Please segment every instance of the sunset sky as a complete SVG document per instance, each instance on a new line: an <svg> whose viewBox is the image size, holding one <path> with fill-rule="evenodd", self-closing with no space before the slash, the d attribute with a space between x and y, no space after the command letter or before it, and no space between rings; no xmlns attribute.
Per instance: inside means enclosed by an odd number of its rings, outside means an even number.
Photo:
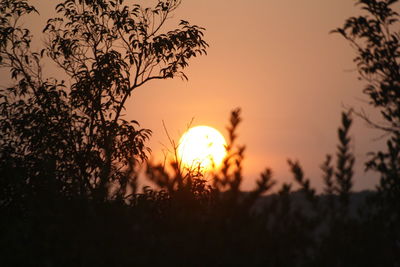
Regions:
<svg viewBox="0 0 400 267"><path fill-rule="evenodd" d="M205 39L209 44L208 55L192 60L186 72L189 78L188 82L177 79L152 82L137 90L127 104L127 118L139 121L142 127L150 129L154 132L149 144L153 152L152 157L155 162L162 161L164 147L170 147L168 139L163 129L163 120L172 138L177 141L193 117L193 125L210 125L226 135L225 127L228 123L230 111L238 106L242 108L243 122L240 127L239 143L246 145L243 189L253 189L255 180L266 166L272 168L276 181L284 182L293 181L286 162L288 158L300 161L312 184L320 190L322 186L321 172L318 166L324 161L326 153L336 153L337 128L340 124L340 114L344 107L364 108L374 118L374 113L366 104L367 99L362 93L364 83L357 80L357 72L352 61L355 54L347 42L337 34L328 34L332 30L343 25L345 19L358 13L358 7L354 6L355 1L343 0L293 0L281 1L259 0L185 0L168 23L171 28L181 19L206 28ZM351 132L354 140L353 146L356 157L356 173L355 190L372 188L378 179L375 174L364 174L364 163L367 158L366 153L382 147L383 141L375 141L382 133L370 129L356 117ZM43 27L53 6L37 0L32 2L42 14L35 21L35 27ZM144 5L152 1L142 0L137 2Z"/></svg>

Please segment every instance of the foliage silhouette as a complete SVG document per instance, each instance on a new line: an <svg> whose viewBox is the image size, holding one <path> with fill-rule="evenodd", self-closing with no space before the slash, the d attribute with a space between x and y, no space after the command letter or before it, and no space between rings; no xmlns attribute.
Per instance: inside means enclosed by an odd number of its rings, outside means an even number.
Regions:
<svg viewBox="0 0 400 267"><path fill-rule="evenodd" d="M354 60L357 64L361 79L366 81L367 85L364 91L370 98L371 104L379 109L385 122L384 125L372 122L363 114L361 114L370 124L387 132L389 136L387 143L387 151L379 151L371 154L371 160L366 164L367 168L379 172L381 177L380 182L377 188L380 196L382 210L388 208L390 213L394 210L400 210L400 181L399 138L400 104L399 83L400 79L399 52L400 48L398 27L399 15L392 7L399 1L393 0L363 0L358 2L369 14L362 16L349 18L343 27L336 30L348 40L355 48L357 52L357 56ZM398 213L388 216L391 225L400 223L400 218ZM398 242L400 236L396 226L392 228L395 233L394 243Z"/></svg>
<svg viewBox="0 0 400 267"><path fill-rule="evenodd" d="M368 83L364 91L370 98L370 102L373 106L378 108L386 122L383 126L372 122L365 117L371 124L383 130L391 132L397 132L399 125L399 111L398 100L399 96L398 83L400 77L398 60L400 47L398 42L399 34L396 30L399 15L391 8L398 0L361 0L356 3L361 5L361 9L367 11L367 15L356 17L352 17L346 20L344 26L333 31L339 33L353 46L357 53L354 61L357 65L360 77Z"/></svg>
<svg viewBox="0 0 400 267"><path fill-rule="evenodd" d="M1 27L1 65L10 69L11 76L16 82L15 86L1 90L0 97L4 100L1 105L2 121L1 162L5 164L1 169L5 177L16 176L15 169L24 171L22 182L28 186L41 188L66 195L88 197L101 201L108 199L123 198L129 188L133 167L137 159L146 159L146 142L151 132L146 129L139 129L136 121L128 122L122 118L126 101L133 90L154 79L165 79L179 76L186 78L183 69L188 66L188 59L205 53L207 43L202 39L203 29L182 20L178 29L163 34L162 29L169 15L179 6L180 0L159 1L154 8L143 8L138 5L127 6L121 1L68 1L58 4L56 10L61 17L49 20L44 30L47 38L46 47L39 52L31 52L30 45L32 36L28 30L18 26L20 16L37 11L25 1L2 1L0 8L2 12ZM43 77L40 62L46 54L66 73L72 86L67 87L65 83ZM48 179L40 178L47 175ZM20 179L16 177L9 181Z"/></svg>
<svg viewBox="0 0 400 267"><path fill-rule="evenodd" d="M371 153L371 159L366 165L368 169L375 170L381 174L380 184L378 188L384 198L389 197L387 204L391 205L395 203L399 203L400 195L399 150L400 95L399 84L400 79L399 52L400 48L399 39L399 33L397 28L399 21L399 14L392 9L393 5L399 2L396 0L361 0L356 3L360 4L362 9L368 12L366 16L352 17L347 20L343 27L333 31L341 34L355 48L357 55L354 60L357 64L360 78L368 83L364 91L370 98L370 103L379 110L384 120L384 124L380 124L373 122L363 113L357 113L370 124L375 127L385 131L389 134L389 139L387 142L387 152L381 152Z"/></svg>
<svg viewBox="0 0 400 267"><path fill-rule="evenodd" d="M371 153L371 158L366 164L367 170L373 170L379 173L380 181L377 187L378 194L370 203L370 210L374 210L370 220L379 225L385 236L387 255L391 263L395 262L399 264L400 260L399 251L400 232L398 228L400 221L399 211L400 207L400 166L399 149L400 141L399 137L400 105L399 83L400 79L399 70L399 52L400 48L398 27L399 23L399 14L392 8L399 2L396 0L360 0L356 2L368 13L358 17L352 17L347 20L342 28L333 31L339 33L355 48L356 54L354 61L357 65L360 76L367 84L364 92L370 97L370 104L377 108L381 113L384 123L377 123L370 120L365 113L356 113L373 127L383 130L389 137L387 143L387 151L380 151Z"/></svg>

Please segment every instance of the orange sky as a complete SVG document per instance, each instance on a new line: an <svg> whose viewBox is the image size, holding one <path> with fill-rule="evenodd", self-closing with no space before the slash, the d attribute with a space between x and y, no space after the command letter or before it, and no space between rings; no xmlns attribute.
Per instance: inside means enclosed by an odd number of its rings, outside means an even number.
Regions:
<svg viewBox="0 0 400 267"><path fill-rule="evenodd" d="M358 13L358 8L354 6L355 1L343 0L326 1L316 0L293 0L281 1L259 0L184 0L169 24L184 19L206 28L205 40L210 44L208 55L191 61L186 72L189 78L188 83L179 79L152 82L137 90L127 104L127 119L134 119L140 122L141 126L153 130L153 137L149 143L156 161L162 160L163 145L168 145L168 139L163 130L163 119L172 137L177 141L193 117L195 125L209 125L226 134L224 127L228 124L229 113L233 108L241 107L244 120L240 128L239 142L247 146L244 173L243 190L255 187L254 181L265 167L272 167L275 179L280 182L293 180L288 170L287 158L300 160L306 174L311 179L311 183L320 190L322 186L320 166L327 153L335 153L336 137L343 105L358 108L366 107L366 97L362 95L363 83L357 80L357 73L352 61L354 54L351 48L339 35L329 34L330 30L342 25L345 19ZM355 119L351 133L355 140L354 149L356 156L356 173L355 190L372 188L377 180L374 174L364 174L363 167L367 152L379 148L383 143L372 140L380 136L379 132L370 129L359 119ZM42 1L37 0L33 2L42 14L35 24L40 26L44 22L50 6ZM143 4L152 1L139 0Z"/></svg>

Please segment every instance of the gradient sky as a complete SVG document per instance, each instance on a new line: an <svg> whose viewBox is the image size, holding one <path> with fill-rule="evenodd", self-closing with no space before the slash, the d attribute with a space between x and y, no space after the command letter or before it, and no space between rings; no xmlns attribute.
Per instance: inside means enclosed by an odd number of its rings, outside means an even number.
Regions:
<svg viewBox="0 0 400 267"><path fill-rule="evenodd" d="M345 19L360 12L351 0L290 0L282 1L260 0L184 0L168 24L172 28L180 18L206 28L205 39L210 45L207 56L192 60L186 72L189 78L188 83L179 79L152 82L137 90L127 104L127 118L139 121L142 127L153 130L153 136L149 144L153 151L152 157L155 162L162 160L164 146L170 147L161 121L164 121L172 138L177 141L193 117L193 125L209 125L219 130L226 136L225 128L232 108L242 107L243 122L239 129L239 143L246 145L243 190L255 187L255 180L266 166L272 168L275 178L280 182L293 181L286 162L288 158L299 160L312 184L318 189L322 188L322 174L319 168L327 153L336 153L337 128L340 124L340 114L344 106L365 109L374 117L374 112L366 104L367 98L362 93L364 83L357 80L357 72L353 62L354 52L341 36L328 33L333 29L343 25ZM354 139L353 147L356 157L355 190L370 188L377 182L377 174L365 174L363 170L367 152L383 147L383 140L375 141L381 133L368 127L356 117L350 134ZM37 0L31 2L39 8L41 16L35 20L35 27L42 27L50 11L50 4ZM142 0L137 2L145 5L151 1Z"/></svg>

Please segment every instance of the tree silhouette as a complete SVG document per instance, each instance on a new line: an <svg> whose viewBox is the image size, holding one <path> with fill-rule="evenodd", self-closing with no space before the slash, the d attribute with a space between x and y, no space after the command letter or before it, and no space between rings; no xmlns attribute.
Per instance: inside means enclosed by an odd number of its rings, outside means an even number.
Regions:
<svg viewBox="0 0 400 267"><path fill-rule="evenodd" d="M333 31L342 35L352 46L356 52L356 56L354 60L358 68L360 78L367 82L367 85L363 92L370 97L370 103L375 107L379 109L385 121L384 125L378 124L371 121L365 116L364 117L368 122L376 127L389 132L399 132L400 108L398 101L399 97L399 82L400 78L399 65L399 52L400 48L399 39L399 33L396 28L398 24L399 14L393 10L392 6L399 1L395 0L358 0L357 4L361 5L361 9L366 11L368 14L357 17L352 17L346 20L344 26Z"/></svg>
<svg viewBox="0 0 400 267"><path fill-rule="evenodd" d="M399 203L400 197L400 162L399 158L400 148L400 89L399 85L400 79L400 67L399 63L400 51L399 34L397 26L399 25L399 14L393 10L393 5L399 2L396 0L360 0L358 2L363 10L367 11L367 15L349 18L343 27L334 31L341 34L355 48L357 55L354 60L357 64L358 70L360 74L360 78L366 81L367 85L364 91L370 98L370 101L373 106L379 109L385 122L384 124L378 124L369 120L364 114L359 114L370 124L388 133L390 138L387 142L387 152L382 152L372 153L372 158L367 164L367 168L377 171L381 174L380 184L378 188L384 197L389 197L387 203Z"/></svg>
<svg viewBox="0 0 400 267"><path fill-rule="evenodd" d="M388 252L388 257L393 262L399 263L399 248L400 232L398 228L400 221L399 211L400 207L400 145L400 67L399 63L400 53L400 45L399 41L400 35L398 28L399 24L399 15L394 9L394 5L399 2L396 0L361 0L356 1L367 14L362 16L349 18L342 27L333 31L339 33L355 48L356 56L354 60L357 66L361 79L368 83L363 92L369 96L370 104L378 109L385 123L377 123L372 121L363 113L357 113L371 125L384 131L389 137L387 143L387 150L370 153L372 158L366 163L367 169L377 171L380 175L380 181L377 187L379 196L370 204L377 210L373 215L374 221L378 223L387 239L387 251L398 251L393 254Z"/></svg>
<svg viewBox="0 0 400 267"><path fill-rule="evenodd" d="M154 8L143 8L138 5L128 6L122 1L110 1L68 0L56 6L56 10L60 17L49 20L44 30L46 41L45 48L36 53L31 51L31 35L29 29L21 28L18 23L23 15L38 11L26 1L4 0L1 4L1 29L0 58L2 67L8 68L16 85L0 90L2 120L0 124L2 131L0 153L1 171L7 194L23 195L17 190L18 186L31 187L32 191L43 190L62 193L68 196L88 196L99 201L124 197L132 180L135 161L147 158L145 142L151 132L146 129L138 129L139 124L135 121L127 121L122 118L126 101L135 89L152 80L178 77L187 78L183 71L191 58L205 53L207 44L203 39L203 28L191 25L186 21L181 21L177 29L165 32L164 25L170 15L180 4L179 0L158 1ZM52 59L58 67L65 71L71 85L67 86L65 82L43 77L40 61L47 56ZM20 185L14 184L19 179ZM9 197L4 203L10 202Z"/></svg>

